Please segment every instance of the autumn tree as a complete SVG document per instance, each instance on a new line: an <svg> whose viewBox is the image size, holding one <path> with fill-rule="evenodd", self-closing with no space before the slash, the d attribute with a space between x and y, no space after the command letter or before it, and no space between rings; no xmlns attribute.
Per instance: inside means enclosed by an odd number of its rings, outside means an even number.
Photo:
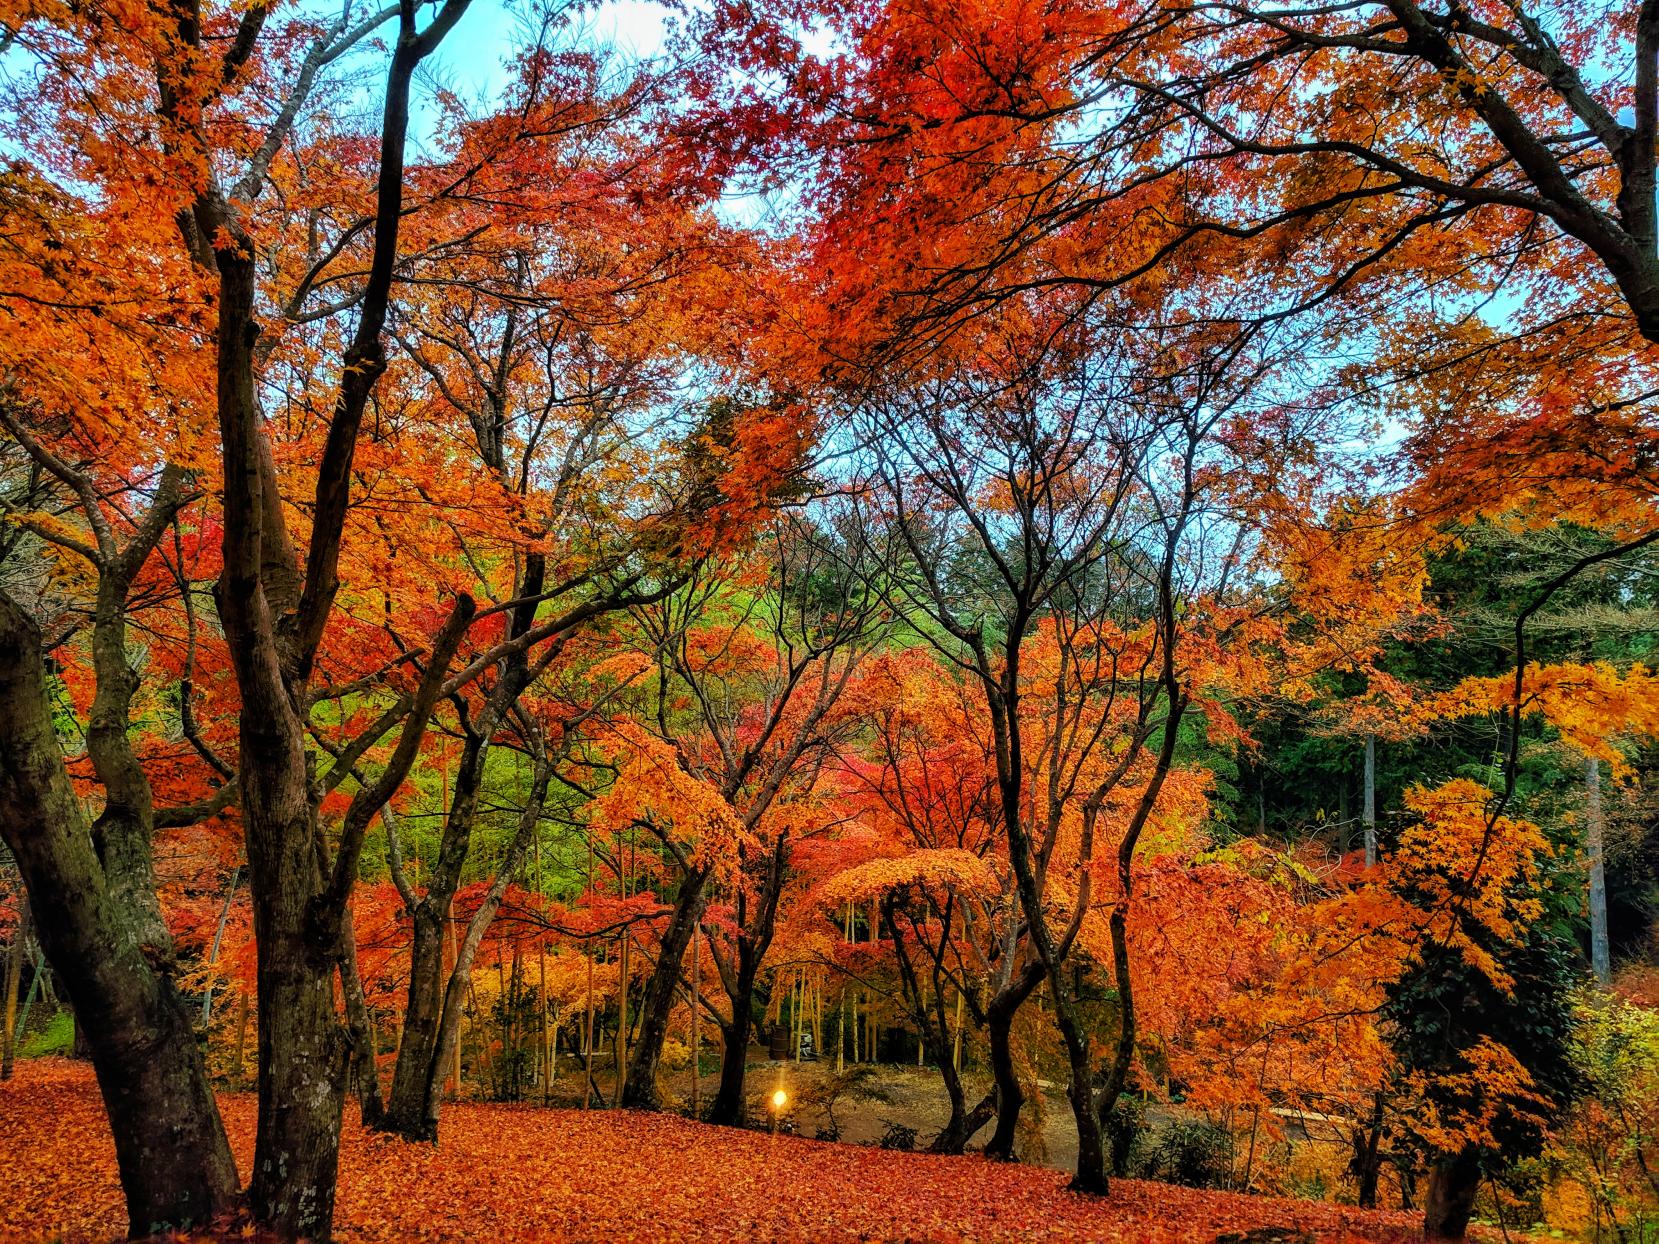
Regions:
<svg viewBox="0 0 1659 1244"><path fill-rule="evenodd" d="M719 486L718 478L672 469L669 460L682 429L668 393L681 358L698 344L684 335L678 302L695 279L688 253L706 242L706 228L691 214L657 200L642 206L644 174L630 148L611 133L646 89L636 84L597 98L596 67L583 59L568 82L549 72L524 88L532 118L516 117L522 161L472 191L490 206L483 218L470 203L458 213L476 229L451 228L471 240L434 272L431 295L407 307L395 332L409 359L409 383L424 394L436 426L460 429L498 496L463 542L463 555L476 567L511 558L511 571L496 590L507 616L503 639L518 642L535 626L549 642L532 658L520 649L495 660L475 691L454 696L454 728L464 743L434 860L419 895L394 855L390 869L414 923L410 988L385 1124L410 1138L435 1136L440 1091L455 1042L477 939L470 930L444 980L444 929L466 866L495 733L514 728L521 700L555 664L581 628L610 613L661 597L677 580L652 575L648 551L689 537L672 523L693 491ZM495 124L481 123L468 146L485 150L504 141ZM482 933L501 899L494 889L471 919ZM504 886L520 856L510 850L497 879Z"/></svg>
<svg viewBox="0 0 1659 1244"><path fill-rule="evenodd" d="M852 726L835 710L859 663L882 632L879 595L865 586L860 552L827 515L787 511L762 532L748 554L750 565L712 565L662 604L636 611L636 623L656 671L642 682L637 728L647 731L621 769L623 785L608 800L661 847L678 890L645 992L640 1036L630 1062L623 1101L640 1107L657 1104L656 1069L685 950L696 927L702 928L730 1008L717 1016L723 1040L721 1076L708 1116L715 1122L740 1123L745 1113L744 1076L765 956L773 940L797 845L834 814L818 807L815 793L837 739ZM701 791L672 795L689 780ZM707 814L687 815L713 798Z"/></svg>
<svg viewBox="0 0 1659 1244"><path fill-rule="evenodd" d="M1042 965L1021 930L1011 871L1006 867L994 743L975 687L922 648L885 656L862 675L854 693L865 728L841 760L847 799L868 834L849 855L824 864L835 869L820 893L825 902L876 903L892 941L907 1011L934 1055L950 1105L950 1119L932 1143L935 1151L958 1152L994 1117L996 1128L982 1150L988 1156L1011 1159L1024 1093L1013 1050L1014 1017L1043 979ZM970 1108L959 1069L961 1007L975 1030L985 1030L994 1089ZM960 1001L954 1018L945 1012L952 990Z"/></svg>
<svg viewBox="0 0 1659 1244"><path fill-rule="evenodd" d="M1201 532L1229 477L1222 426L1249 395L1252 364L1239 364L1249 335L1226 344L1143 340L1084 310L1031 303L949 353L940 350L919 376L894 378L862 398L873 447L871 538L897 543L905 568L886 591L925 638L980 687L988 714L1008 858L1037 961L1046 976L1073 1075L1069 1090L1080 1138L1076 1188L1099 1192L1107 1185L1101 1120L1127 1084L1134 1056L1135 1020L1127 935L1136 848L1174 765L1180 722L1200 685L1196 665L1178 651L1209 583L1220 583L1246 544L1222 545L1211 564ZM1106 1069L1098 1068L1067 963L1091 907L1098 849L1115 853L1109 941L1120 1030Z"/></svg>

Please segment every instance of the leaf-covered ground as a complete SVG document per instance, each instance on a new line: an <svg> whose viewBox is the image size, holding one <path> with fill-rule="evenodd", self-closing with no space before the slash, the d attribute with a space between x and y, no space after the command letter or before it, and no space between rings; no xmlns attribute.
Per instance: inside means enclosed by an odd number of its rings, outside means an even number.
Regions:
<svg viewBox="0 0 1659 1244"><path fill-rule="evenodd" d="M812 1240L1078 1240L1209 1241L1275 1226L1289 1239L1407 1241L1421 1237L1411 1215L1363 1212L1326 1204L1189 1190L1160 1184L1119 1180L1107 1201L1070 1195L1059 1172L980 1160L908 1154L703 1126L676 1117L471 1104L446 1108L441 1145L407 1144L364 1133L353 1121L346 1126L337 1227L341 1240ZM107 1240L121 1235L124 1223L112 1147L90 1070L68 1060L40 1059L20 1064L16 1078L0 1086L0 1240ZM242 1171L251 1161L255 1102L249 1094L226 1094L220 1100Z"/></svg>

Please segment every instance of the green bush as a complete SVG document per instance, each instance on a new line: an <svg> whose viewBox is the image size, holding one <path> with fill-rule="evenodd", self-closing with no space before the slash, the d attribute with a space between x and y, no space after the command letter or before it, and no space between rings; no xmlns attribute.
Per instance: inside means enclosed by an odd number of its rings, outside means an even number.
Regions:
<svg viewBox="0 0 1659 1244"><path fill-rule="evenodd" d="M1230 1182L1232 1139L1227 1131L1213 1124L1200 1121L1176 1121L1160 1131L1142 1153L1140 1174L1145 1177L1196 1188L1223 1188Z"/></svg>
<svg viewBox="0 0 1659 1244"><path fill-rule="evenodd" d="M1147 1127L1145 1104L1134 1096L1124 1096L1119 1098L1104 1123L1109 1147L1111 1171L1114 1176L1125 1176L1130 1172L1137 1147L1137 1142Z"/></svg>

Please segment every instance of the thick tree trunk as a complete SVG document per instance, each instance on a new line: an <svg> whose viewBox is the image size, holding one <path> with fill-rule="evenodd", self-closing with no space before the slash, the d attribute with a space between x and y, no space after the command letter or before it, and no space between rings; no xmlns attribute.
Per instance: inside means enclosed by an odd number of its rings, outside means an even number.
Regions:
<svg viewBox="0 0 1659 1244"><path fill-rule="evenodd" d="M662 1108L656 1079L674 1000L679 990L682 962L705 907L708 871L700 869L685 876L677 902L660 942L657 960L644 992L637 1039L629 1062L621 1102L622 1106L650 1110Z"/></svg>
<svg viewBox="0 0 1659 1244"><path fill-rule="evenodd" d="M436 1121L427 1122L427 1104L432 1098L430 1087L435 1079L441 1086L444 1070L436 1060L438 1030L442 1014L444 975L443 953L444 921L430 901L431 895L418 906L413 918L413 939L407 1003L390 1092L381 1126L408 1139L436 1139Z"/></svg>
<svg viewBox="0 0 1659 1244"><path fill-rule="evenodd" d="M132 1235L149 1234L165 1227L201 1223L235 1207L239 1181L191 1026L189 1009L170 976L171 945L158 941L147 910L132 910L135 887L113 885L109 872L141 854L140 844L125 844L118 860L100 861L58 748L44 675L39 630L12 600L0 593L0 802L6 809L0 828L28 887L38 939L84 1029L112 1131Z"/></svg>
<svg viewBox="0 0 1659 1244"><path fill-rule="evenodd" d="M1480 1166L1477 1152L1471 1148L1466 1148L1457 1154L1439 1158L1431 1168L1425 1200L1424 1235L1430 1239L1462 1239L1465 1235L1480 1183Z"/></svg>
<svg viewBox="0 0 1659 1244"><path fill-rule="evenodd" d="M256 249L237 207L212 183L194 201L192 232L213 240L211 259L218 269L216 395L223 473L223 568L214 593L241 699L239 783L258 959L260 1059L258 1125L250 1198L254 1217L282 1238L327 1239L331 1233L347 1046L334 1006L333 981L341 951L340 934L367 824L406 775L432 710L442 677L474 609L464 593L433 647L391 761L375 784L352 800L332 862L318 821L306 733L310 678L338 593L341 544L352 494L354 454L365 411L386 362L382 340L398 256L410 87L415 71L465 12L468 0L447 0L424 31L417 29L417 6L403 4L384 95L377 174L373 255L357 309L357 327L343 355L336 397L314 478L311 531L302 576L284 524L280 491L257 395Z"/></svg>
<svg viewBox="0 0 1659 1244"><path fill-rule="evenodd" d="M1018 1121L1025 1097L1014 1064L1011 1047L1011 1029L1017 1006L998 1006L994 999L987 1018L990 1063L995 1084L996 1121L992 1136L983 1150L985 1156L1002 1160L1013 1160Z"/></svg>
<svg viewBox="0 0 1659 1244"><path fill-rule="evenodd" d="M327 1239L331 1231L349 1042L336 1011L333 982L338 963L336 948L314 942L309 900L322 886L311 845L309 806L298 812L308 826L277 821L274 833L267 818L248 814L257 800L243 799L251 870L265 882L255 887L254 928L258 952L258 1104L255 1166L249 1190L255 1216L289 1238Z"/></svg>
<svg viewBox="0 0 1659 1244"><path fill-rule="evenodd" d="M723 1028L723 1046L718 1087L709 1109L707 1122L730 1126L742 1126L746 1120L746 1104L744 1095L747 1055L751 1029L751 1020L746 1005L734 1017L733 1021Z"/></svg>
<svg viewBox="0 0 1659 1244"><path fill-rule="evenodd" d="M708 1114L708 1122L731 1126L742 1126L746 1120L745 1080L749 1041L752 1030L757 959L741 941L734 989L727 989L732 1008L732 1021L723 1028L723 1046L719 1083Z"/></svg>

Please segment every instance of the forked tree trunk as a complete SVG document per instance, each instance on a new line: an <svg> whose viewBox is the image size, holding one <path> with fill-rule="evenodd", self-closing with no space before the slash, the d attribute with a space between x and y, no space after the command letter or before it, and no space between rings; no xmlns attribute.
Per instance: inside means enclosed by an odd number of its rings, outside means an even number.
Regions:
<svg viewBox="0 0 1659 1244"><path fill-rule="evenodd" d="M1013 1160L1019 1115L1023 1106L1024 1096L1012 1056L1012 1026L1018 1010L1029 998L1043 978L1041 964L1033 959L1023 971L994 996L986 1009L986 1023L991 1067L995 1085L996 1125L983 1151L985 1156L1001 1160Z"/></svg>
<svg viewBox="0 0 1659 1244"><path fill-rule="evenodd" d="M189 1007L162 966L171 961L171 945L159 941L148 911L134 908L142 877L120 885L112 872L134 865L146 842L102 862L64 765L54 728L37 627L15 603L0 592L0 804L6 808L0 828L28 887L38 939L84 1030L115 1142L118 1167L132 1235L209 1221L237 1204L238 1177L191 1025Z"/></svg>
<svg viewBox="0 0 1659 1244"><path fill-rule="evenodd" d="M656 963L648 980L641 1006L638 1035L629 1062L620 1104L637 1109L656 1110L661 1108L657 1077L670 1016L679 989L682 962L706 903L708 871L700 868L684 877L679 897L660 942Z"/></svg>
<svg viewBox="0 0 1659 1244"><path fill-rule="evenodd" d="M746 941L740 941L734 988L727 989L732 1008L732 1021L722 1026L723 1046L719 1083L708 1113L708 1122L732 1126L742 1126L746 1120L745 1080L749 1041L752 1030L757 962Z"/></svg>
<svg viewBox="0 0 1659 1244"><path fill-rule="evenodd" d="M306 729L313 667L339 592L339 559L352 492L355 449L370 397L386 363L382 341L397 262L411 81L417 69L465 12L468 0L446 0L424 31L418 28L418 5L400 6L379 135L373 252L315 473L310 539L301 576L285 526L277 475L257 394L256 247L239 208L211 182L194 200L192 233L211 242L211 261L218 269L216 398L223 470L223 568L214 593L241 699L239 783L256 941L259 1000L258 1124L250 1199L254 1218L281 1238L327 1239L331 1233L348 1043L334 1007L333 981L341 953L340 933L368 822L406 776L436 699L439 685L475 607L465 594L432 648L392 758L375 784L353 797L332 862L318 820Z"/></svg>
<svg viewBox="0 0 1659 1244"><path fill-rule="evenodd" d="M513 838L493 880L457 949L447 980L443 977L441 912L447 914L454 893L447 887L440 896L441 907L431 894L417 906L417 928L426 930L411 976L411 1008L400 1046L392 1096L383 1126L410 1139L436 1140L442 1089L449 1065L459 1052L461 1022L471 983L471 970L483 937L498 911L506 889L527 854L541 816L552 771L545 756L538 756L529 796ZM428 974L420 978L419 1010L416 1006L416 971Z"/></svg>

